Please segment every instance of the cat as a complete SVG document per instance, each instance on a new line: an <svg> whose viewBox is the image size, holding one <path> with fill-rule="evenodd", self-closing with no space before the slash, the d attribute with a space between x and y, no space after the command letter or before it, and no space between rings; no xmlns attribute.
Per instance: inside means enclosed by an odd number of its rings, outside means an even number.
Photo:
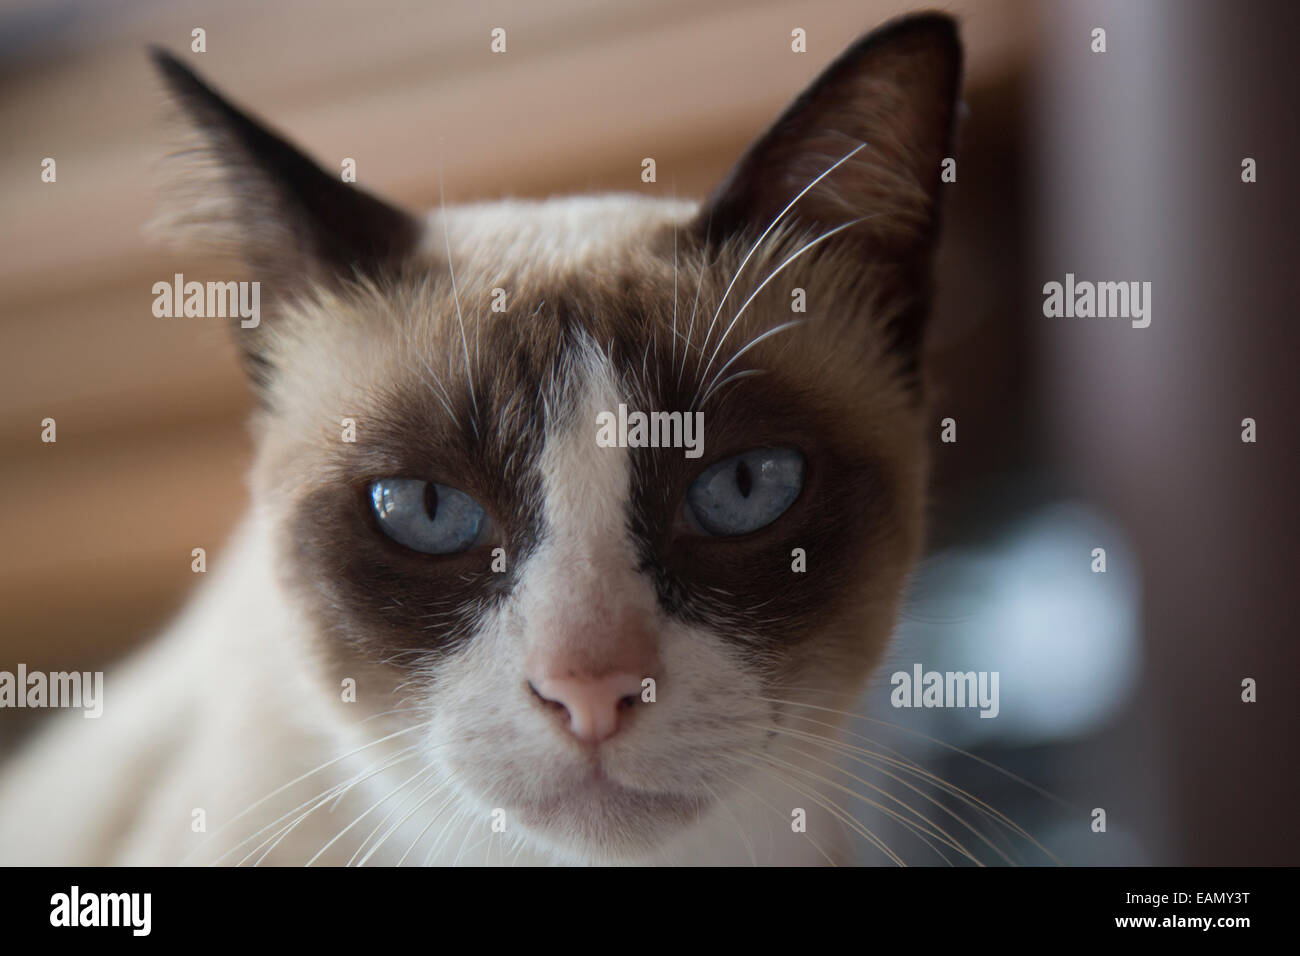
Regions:
<svg viewBox="0 0 1300 956"><path fill-rule="evenodd" d="M205 248L237 252L260 287L266 316L232 329L257 397L250 511L186 608L155 644L107 676L103 718L58 720L6 768L0 790L0 862L99 864L819 864L852 862L853 819L827 787L840 712L852 707L886 644L924 538L929 388L923 354L944 159L950 155L963 60L955 22L937 13L894 21L854 42L751 147L704 202L612 195L446 206L417 217L332 176L160 50L153 59L201 148L168 159L181 180L159 218L166 233ZM664 442L597 441L620 406L659 422ZM674 446L673 423L700 416L699 455Z"/></svg>

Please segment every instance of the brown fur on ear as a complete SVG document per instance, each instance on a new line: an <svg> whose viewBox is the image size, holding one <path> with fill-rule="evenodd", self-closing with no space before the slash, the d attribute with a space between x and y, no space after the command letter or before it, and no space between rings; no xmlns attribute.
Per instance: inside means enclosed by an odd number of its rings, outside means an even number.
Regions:
<svg viewBox="0 0 1300 956"><path fill-rule="evenodd" d="M904 18L866 35L840 56L749 149L704 207L698 226L718 239L745 232L761 233L801 191L826 174L784 217L793 227L821 232L863 216L869 218L849 233L881 252L899 256L916 251L933 237L941 160L948 155L963 58L955 22L946 15L930 13Z"/></svg>
<svg viewBox="0 0 1300 956"><path fill-rule="evenodd" d="M422 227L415 217L325 172L300 150L230 103L168 52L154 48L150 54L187 122L184 147L170 155L165 172L169 185L150 231L170 242L241 257L262 284L263 300L273 307L312 288L396 269L417 246ZM239 329L240 342L254 377L264 383L266 371L258 329Z"/></svg>

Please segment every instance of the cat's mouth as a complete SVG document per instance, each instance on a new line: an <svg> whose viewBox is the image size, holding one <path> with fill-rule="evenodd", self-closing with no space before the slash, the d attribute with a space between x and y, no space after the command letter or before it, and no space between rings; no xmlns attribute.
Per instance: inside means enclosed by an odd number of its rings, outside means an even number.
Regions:
<svg viewBox="0 0 1300 956"><path fill-rule="evenodd" d="M655 792L632 788L615 782L602 775L594 774L580 783L547 796L525 801L521 808L526 816L535 816L536 820L525 821L544 824L560 816L566 817L589 810L608 812L623 809L635 815L638 811L648 814L687 810L693 814L702 804L700 797L666 792Z"/></svg>
<svg viewBox="0 0 1300 956"><path fill-rule="evenodd" d="M706 806L707 798L697 795L636 789L616 782L601 774L592 773L573 785L544 796L521 798L516 811L522 824L534 830L578 838L583 843L615 855L623 855L647 848L670 832L692 823Z"/></svg>

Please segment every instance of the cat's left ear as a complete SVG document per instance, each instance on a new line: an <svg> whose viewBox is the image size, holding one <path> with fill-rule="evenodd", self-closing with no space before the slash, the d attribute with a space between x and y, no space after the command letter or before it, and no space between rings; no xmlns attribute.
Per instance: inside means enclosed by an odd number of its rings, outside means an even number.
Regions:
<svg viewBox="0 0 1300 956"><path fill-rule="evenodd" d="M934 237L943 160L949 155L963 59L955 22L945 15L930 13L904 18L866 35L839 57L750 148L703 207L696 225L700 234L719 242L733 237L757 238L777 218L800 234L819 234L862 218L862 222L835 237L833 245L855 244L863 255L898 260L926 253Z"/></svg>
<svg viewBox="0 0 1300 956"><path fill-rule="evenodd" d="M262 302L272 307L311 288L397 269L418 244L422 226L416 218L323 170L300 150L225 99L169 53L155 48L150 53L197 141L168 158L170 189L165 191L153 231L176 243L233 253L243 259L261 285ZM265 379L264 336L259 329L239 329L239 342L254 378Z"/></svg>

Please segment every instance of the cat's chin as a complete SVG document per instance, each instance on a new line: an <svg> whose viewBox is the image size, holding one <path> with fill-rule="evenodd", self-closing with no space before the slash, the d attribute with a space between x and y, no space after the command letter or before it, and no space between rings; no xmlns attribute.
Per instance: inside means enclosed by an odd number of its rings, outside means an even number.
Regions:
<svg viewBox="0 0 1300 956"><path fill-rule="evenodd" d="M667 841L697 820L709 803L708 797L632 789L609 780L592 778L553 794L521 800L516 810L518 821L558 853L580 862L595 863L619 863L636 862L653 853Z"/></svg>

